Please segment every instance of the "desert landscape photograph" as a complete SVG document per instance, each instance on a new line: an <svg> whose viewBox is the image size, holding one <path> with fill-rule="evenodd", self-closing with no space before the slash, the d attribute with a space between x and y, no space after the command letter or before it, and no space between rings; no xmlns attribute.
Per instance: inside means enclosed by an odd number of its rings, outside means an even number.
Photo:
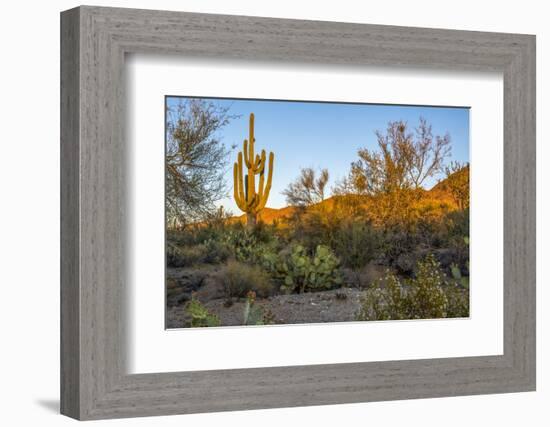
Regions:
<svg viewBox="0 0 550 427"><path fill-rule="evenodd" d="M470 194L469 107L429 106L165 96L165 192L166 328L257 326L341 322L458 318L470 317L469 263L470 243L469 216Z"/></svg>

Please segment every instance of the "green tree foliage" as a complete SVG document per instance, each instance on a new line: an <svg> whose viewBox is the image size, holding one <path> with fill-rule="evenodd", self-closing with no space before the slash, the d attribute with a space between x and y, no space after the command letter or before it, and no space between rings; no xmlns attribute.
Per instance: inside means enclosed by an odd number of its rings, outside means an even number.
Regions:
<svg viewBox="0 0 550 427"><path fill-rule="evenodd" d="M338 195L359 195L376 197L371 216L378 224L387 225L406 222L414 217L414 203L418 201L421 188L427 179L437 176L444 171L444 161L450 154L450 134L433 136L432 127L421 117L414 133L409 130L406 122L400 121L389 122L385 133L377 132L377 150L362 148L358 150L358 160L352 162L350 171L347 177L336 185L333 192Z"/></svg>
<svg viewBox="0 0 550 427"><path fill-rule="evenodd" d="M358 160L352 163L349 179L351 187L356 193L373 195L406 189L418 189L429 178L443 171L445 158L450 154L450 135L433 137L431 126L421 117L414 134L408 130L406 122L401 121L389 122L386 133L376 131L378 151L363 148L358 150Z"/></svg>

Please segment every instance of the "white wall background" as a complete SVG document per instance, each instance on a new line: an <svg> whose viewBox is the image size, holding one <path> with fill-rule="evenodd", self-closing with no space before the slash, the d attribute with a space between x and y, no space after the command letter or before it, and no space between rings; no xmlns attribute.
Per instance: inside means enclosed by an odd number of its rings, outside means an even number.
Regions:
<svg viewBox="0 0 550 427"><path fill-rule="evenodd" d="M0 326L2 330L0 390L0 419L3 425L65 426L74 421L58 415L59 353L59 17L59 11L76 6L79 2L58 0L49 2L27 1L3 3L0 19L2 58L0 69L0 280ZM118 1L94 1L98 5L309 19L491 31L529 33L537 35L538 113L538 274L538 392L527 393L358 404L108 421L108 425L127 426L199 425L204 426L356 425L463 426L488 424L502 426L547 426L550 422L550 395L548 290L544 286L550 278L545 262L549 256L549 224L543 220L550 216L549 191L550 167L543 170L550 160L550 149L543 143L550 135L543 120L550 115L548 80L550 73L550 34L544 2L535 0L486 2L463 0L458 2L390 0L382 2L361 2L350 0L334 2L283 0L265 2L250 0L196 0Z"/></svg>

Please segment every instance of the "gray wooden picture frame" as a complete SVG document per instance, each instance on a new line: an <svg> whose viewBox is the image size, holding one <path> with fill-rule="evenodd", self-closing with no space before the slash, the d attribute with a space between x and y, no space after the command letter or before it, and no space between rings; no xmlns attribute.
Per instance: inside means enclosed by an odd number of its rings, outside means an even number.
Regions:
<svg viewBox="0 0 550 427"><path fill-rule="evenodd" d="M535 390L535 36L529 35L476 32L157 11L82 6L61 13L61 413L81 420L298 406L525 391ZM503 355L416 360L128 375L126 371L125 279L127 275L127 228L125 224L126 155L124 120L124 69L125 53L167 53L186 56L362 66L423 67L456 70L490 70L504 73L504 318Z"/></svg>

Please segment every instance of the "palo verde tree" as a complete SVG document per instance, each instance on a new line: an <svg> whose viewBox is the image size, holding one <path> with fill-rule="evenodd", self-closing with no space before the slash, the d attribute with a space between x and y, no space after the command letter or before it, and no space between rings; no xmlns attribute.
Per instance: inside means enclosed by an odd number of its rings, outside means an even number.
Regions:
<svg viewBox="0 0 550 427"><path fill-rule="evenodd" d="M386 224L393 221L401 222L407 219L411 211L411 207L418 196L418 192L429 178L433 178L444 171L445 159L450 155L451 145L451 139L449 134L433 136L432 128L422 116L414 133L409 130L406 122L400 121L389 122L385 133L377 131L377 150L371 150L364 148L358 149L358 160L352 162L348 177L339 183L334 190L335 194L348 194L372 196L377 196L377 202L373 204L376 211L375 219Z"/></svg>
<svg viewBox="0 0 550 427"><path fill-rule="evenodd" d="M249 140L245 139L243 143L243 151L238 153L237 162L234 163L234 198L238 207L247 214L247 227L254 227L257 220L257 214L265 207L271 187L273 170L274 154L270 151L267 172L267 181L265 181L266 171L266 151L262 150L261 155L255 154L254 116L251 112L249 120ZM244 158L244 165L247 170L247 174L243 176L243 156ZM258 187L256 191L256 175L259 175Z"/></svg>
<svg viewBox="0 0 550 427"><path fill-rule="evenodd" d="M234 117L227 115L227 109L218 106L212 102L198 99L186 99L171 107L166 108L166 213L169 226L183 226L191 222L200 221L215 211L214 203L225 196L227 192L224 177L229 158L229 152L216 134L222 128Z"/></svg>
<svg viewBox="0 0 550 427"><path fill-rule="evenodd" d="M315 170L312 168L303 168L295 181L290 183L286 189L282 193L286 198L287 205L304 208L319 203L325 199L325 189L329 179L329 173L327 169L322 169L317 177Z"/></svg>

